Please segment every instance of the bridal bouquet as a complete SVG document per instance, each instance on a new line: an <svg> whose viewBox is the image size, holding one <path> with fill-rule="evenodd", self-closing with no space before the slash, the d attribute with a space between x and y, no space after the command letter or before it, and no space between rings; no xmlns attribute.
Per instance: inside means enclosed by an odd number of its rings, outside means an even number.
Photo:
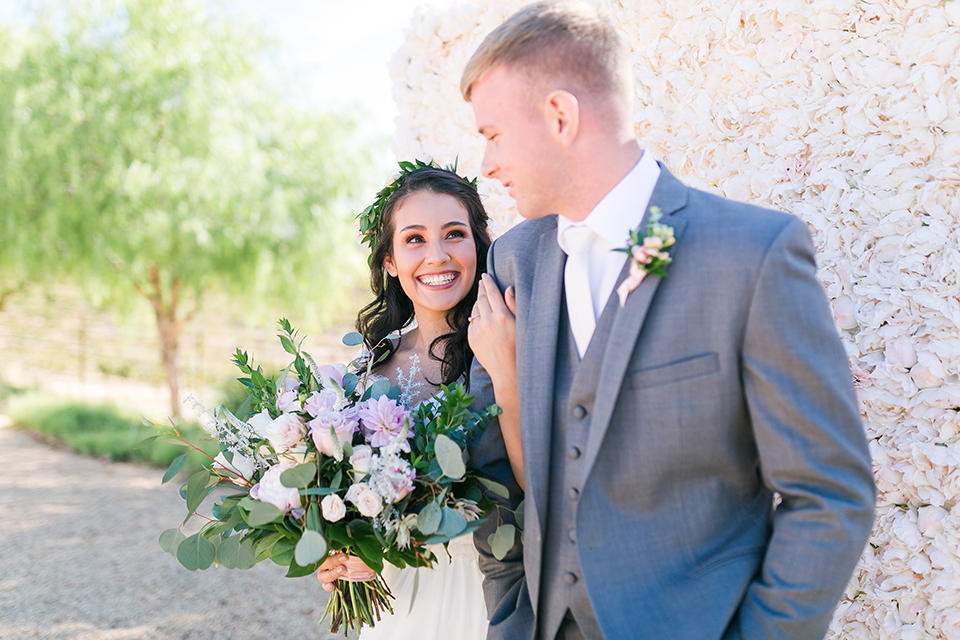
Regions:
<svg viewBox="0 0 960 640"><path fill-rule="evenodd" d="M398 566L430 566L436 557L425 547L473 532L495 507L493 501L483 495L482 488L506 496L505 487L466 472L463 455L468 440L500 412L494 404L478 414L469 410L472 400L461 384L441 387L443 392L412 410L399 404L400 389L383 379L367 384L371 365L355 373L340 365L318 365L301 347L289 322L281 319L279 337L284 349L295 358L281 375L270 379L238 348L233 361L245 376L238 379L249 394L235 415L222 406L211 413L195 402L211 438L219 442L220 452L190 478L180 490L188 511L180 527L162 532L159 544L189 570L207 569L215 563L226 568L248 569L264 559L288 567L288 578L313 574L330 552L342 551L359 557L379 575L372 582L338 582L321 621L331 615L331 631L374 625L384 610L392 611L389 591L379 576L386 561ZM234 490L217 498L209 516L196 512L206 497L224 487ZM187 537L180 530L193 515L207 520L198 533ZM508 549L513 543L513 527L495 533L496 545ZM174 428L152 423L165 435L199 451ZM186 454L173 461L162 480L166 483L179 472ZM360 334L347 334L345 344L361 344Z"/></svg>

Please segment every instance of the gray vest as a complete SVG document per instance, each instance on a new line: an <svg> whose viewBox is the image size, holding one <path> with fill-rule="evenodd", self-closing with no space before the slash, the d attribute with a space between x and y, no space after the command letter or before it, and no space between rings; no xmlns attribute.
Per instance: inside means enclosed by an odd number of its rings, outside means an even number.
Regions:
<svg viewBox="0 0 960 640"><path fill-rule="evenodd" d="M576 537L576 523L579 495L583 474L583 455L586 451L597 382L600 374L603 355L616 311L617 296L612 294L598 322L583 360L579 359L569 322L565 302L562 298L558 339L551 441L549 493L544 544L537 637L543 640L553 640L567 611L572 613L585 638L603 638L583 582Z"/></svg>

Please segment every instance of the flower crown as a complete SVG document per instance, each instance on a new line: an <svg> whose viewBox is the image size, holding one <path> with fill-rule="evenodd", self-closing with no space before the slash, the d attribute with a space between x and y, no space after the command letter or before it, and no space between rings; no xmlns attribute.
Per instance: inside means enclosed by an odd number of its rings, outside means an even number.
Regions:
<svg viewBox="0 0 960 640"><path fill-rule="evenodd" d="M375 201L357 216L359 222L360 240L362 244L367 244L370 250L368 261L372 258L373 253L379 243L383 225L383 212L387 201L403 184L407 175L419 169L432 168L445 170L455 174L469 184L472 188L477 189L477 178L469 179L456 173L458 160L457 158L452 165L442 167L431 160L427 162L416 160L414 162L402 161L398 163L400 168L399 174L378 193Z"/></svg>

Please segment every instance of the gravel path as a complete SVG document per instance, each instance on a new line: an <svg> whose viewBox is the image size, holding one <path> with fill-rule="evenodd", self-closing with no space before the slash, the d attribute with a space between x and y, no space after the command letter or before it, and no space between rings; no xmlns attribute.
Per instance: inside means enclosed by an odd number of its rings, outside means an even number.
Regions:
<svg viewBox="0 0 960 640"><path fill-rule="evenodd" d="M13 427L0 415L0 639L9 640L32 638L67 640L199 640L227 638L238 640L273 638L330 640L337 637L318 625L327 597L313 578L285 579L284 568L265 562L246 572L214 568L201 572L190 572L158 547L158 533L178 525L186 511L175 481L161 486L163 471L122 463L111 463L85 457L43 443L27 432Z"/></svg>

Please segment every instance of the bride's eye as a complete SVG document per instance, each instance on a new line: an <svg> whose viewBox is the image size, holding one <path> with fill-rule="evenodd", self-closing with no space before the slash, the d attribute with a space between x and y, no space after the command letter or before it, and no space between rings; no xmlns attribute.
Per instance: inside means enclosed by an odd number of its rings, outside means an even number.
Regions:
<svg viewBox="0 0 960 640"><path fill-rule="evenodd" d="M407 237L404 243L411 244L421 243L424 241L422 236L418 234L414 234Z"/></svg>
<svg viewBox="0 0 960 640"><path fill-rule="evenodd" d="M452 238L461 239L467 237L466 233L462 230L452 230L447 236L448 239L454 239Z"/></svg>

